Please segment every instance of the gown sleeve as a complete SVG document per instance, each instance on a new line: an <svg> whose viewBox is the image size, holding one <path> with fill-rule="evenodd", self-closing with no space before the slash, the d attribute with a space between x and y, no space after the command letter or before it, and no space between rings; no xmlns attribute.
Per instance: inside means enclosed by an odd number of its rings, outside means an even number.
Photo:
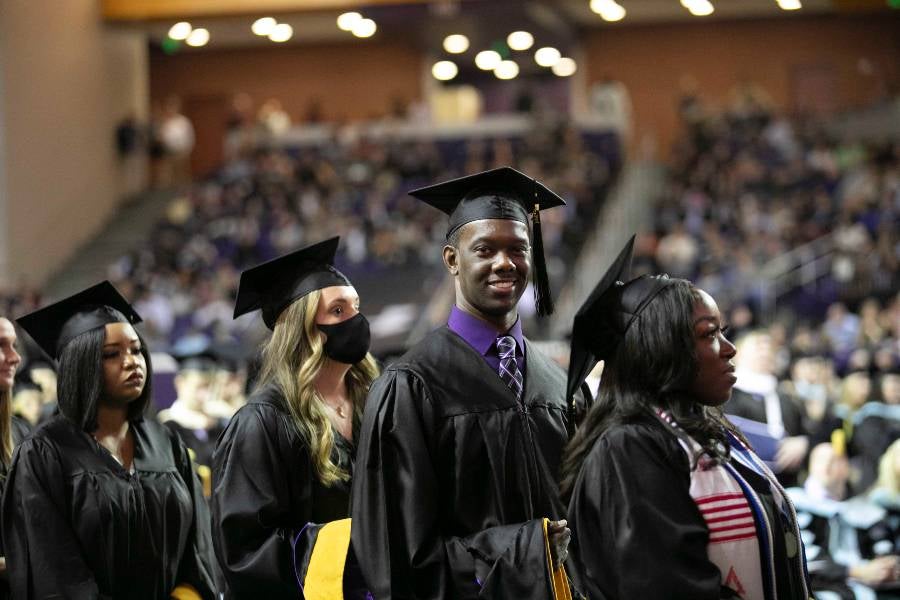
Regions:
<svg viewBox="0 0 900 600"><path fill-rule="evenodd" d="M625 425L609 432L598 441L586 459L570 500L568 519L573 536L570 548L570 561L577 588L592 598L640 598L646 600L716 600L730 597L730 591L722 587L720 572L707 556L708 529L690 494L690 473L687 455L672 436L643 425Z"/></svg>
<svg viewBox="0 0 900 600"><path fill-rule="evenodd" d="M11 592L13 598L60 598L84 600L101 598L94 575L83 558L83 553L89 550L81 546L66 516L68 506L72 499L67 499L64 486L68 474L63 472L56 448L40 440L31 439L23 443L16 451L3 501L2 524Z"/></svg>
<svg viewBox="0 0 900 600"><path fill-rule="evenodd" d="M188 489L193 507L193 521L189 538L190 544L185 550L178 569L177 584L190 584L205 599L217 598L215 564L212 543L209 511L202 491L202 485L195 471L187 449L177 434L165 429L171 440L176 466Z"/></svg>
<svg viewBox="0 0 900 600"><path fill-rule="evenodd" d="M291 456L279 448L278 418L273 409L249 405L236 415L220 438L214 456L214 487L212 496L213 536L215 552L232 595L238 598L297 598L299 589L293 558L295 554L304 552L308 532L313 528L304 527L309 512L310 490L306 484L306 508L302 503L305 498L297 498L293 505L289 486L304 485L296 479L302 475L286 465L302 460L301 456Z"/></svg>
<svg viewBox="0 0 900 600"><path fill-rule="evenodd" d="M550 577L544 545L542 520L493 527L462 537L449 535L443 528L440 491L432 457L434 440L429 438L435 418L425 384L411 372L390 370L375 382L367 400L353 481L352 506L352 544L363 574L374 597L383 600L394 598L444 599L480 598L515 598L519 600L550 597Z"/></svg>

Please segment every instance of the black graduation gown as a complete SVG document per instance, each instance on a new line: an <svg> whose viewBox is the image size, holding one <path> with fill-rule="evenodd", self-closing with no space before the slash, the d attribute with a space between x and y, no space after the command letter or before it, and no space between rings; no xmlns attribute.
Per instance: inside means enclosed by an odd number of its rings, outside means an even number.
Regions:
<svg viewBox="0 0 900 600"><path fill-rule="evenodd" d="M31 432L31 426L27 421L17 415L11 416L11 432L13 444L13 448L18 447L21 443ZM0 496L1 498L5 489L8 475L8 470L5 465L0 464ZM4 600L10 597L10 592L8 582L5 577L0 582L0 600ZM2 541L2 537L0 537L0 556L5 556Z"/></svg>
<svg viewBox="0 0 900 600"><path fill-rule="evenodd" d="M216 443L216 439L221 432L221 428L217 426L207 430L198 430L187 428L173 420L169 420L164 423L165 426L176 432L188 448L194 452L195 462L199 465L203 465L210 467L212 463L212 458Z"/></svg>
<svg viewBox="0 0 900 600"><path fill-rule="evenodd" d="M526 367L522 407L486 360L446 326L432 333L384 372L370 389L363 420L353 487L352 544L370 589L378 600L394 598L457 599L484 597L524 600L550 597L541 518L559 519L563 512L555 481L567 438L566 379L564 372L526 340Z"/></svg>
<svg viewBox="0 0 900 600"><path fill-rule="evenodd" d="M765 402L761 397L745 391L735 388L730 398L722 408L725 413L767 424ZM791 396L779 391L778 393L783 425L787 436L807 435L809 432L805 430L803 409L798 400Z"/></svg>
<svg viewBox="0 0 900 600"><path fill-rule="evenodd" d="M134 439L134 474L129 474L95 439L60 414L42 425L16 450L3 503L2 524L13 598L154 599L166 598L178 584L190 584L206 599L215 598L212 570L213 563L208 512L199 483L194 474L187 450L174 433L149 419L130 424Z"/></svg>
<svg viewBox="0 0 900 600"><path fill-rule="evenodd" d="M569 506L568 519L572 534L567 565L578 589L592 600L715 600L736 597L732 591L722 586L720 571L707 555L709 530L690 492L691 478L687 455L675 436L659 423L650 419L612 427L599 438L585 460L574 487ZM778 518L772 518L774 506L771 493L763 489L764 478L732 462L758 494L776 529L773 535L778 598L803 599L797 568L792 568L785 557L784 535Z"/></svg>
<svg viewBox="0 0 900 600"><path fill-rule="evenodd" d="M324 487L315 473L307 447L294 426L284 400L277 388L266 386L255 391L246 404L236 413L219 439L213 459L213 536L216 554L228 584L228 596L234 598L296 599L300 597L301 572L315 542L316 528L307 526L349 517L349 483L340 482L331 487ZM336 432L332 460L352 473L353 445ZM295 559L299 567L295 573Z"/></svg>

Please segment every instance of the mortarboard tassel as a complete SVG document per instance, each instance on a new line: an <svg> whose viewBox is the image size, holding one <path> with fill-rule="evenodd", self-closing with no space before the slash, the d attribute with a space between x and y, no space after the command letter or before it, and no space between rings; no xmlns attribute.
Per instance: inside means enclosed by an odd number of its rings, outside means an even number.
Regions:
<svg viewBox="0 0 900 600"><path fill-rule="evenodd" d="M532 252L534 272L533 282L534 287L536 311L539 316L544 317L552 314L554 310L545 258L540 217L540 206L536 202L532 215L533 226L532 235Z"/></svg>

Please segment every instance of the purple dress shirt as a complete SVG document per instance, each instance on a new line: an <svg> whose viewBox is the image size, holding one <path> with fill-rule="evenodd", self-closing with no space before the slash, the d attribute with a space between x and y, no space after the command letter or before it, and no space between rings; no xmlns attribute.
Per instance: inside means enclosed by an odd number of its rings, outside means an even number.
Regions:
<svg viewBox="0 0 900 600"><path fill-rule="evenodd" d="M458 335L482 356L495 372L499 372L500 360L496 343L498 336L508 334L513 336L516 341L516 356L519 368L524 378L525 372L524 337L522 331L521 321L519 318L508 332L499 332L490 324L454 306L451 311L448 321L448 328Z"/></svg>

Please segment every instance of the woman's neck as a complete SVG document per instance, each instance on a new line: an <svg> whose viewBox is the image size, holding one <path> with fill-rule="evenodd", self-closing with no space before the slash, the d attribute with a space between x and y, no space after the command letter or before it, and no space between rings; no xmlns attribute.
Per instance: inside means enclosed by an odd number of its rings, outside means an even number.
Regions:
<svg viewBox="0 0 900 600"><path fill-rule="evenodd" d="M127 416L128 411L127 406L108 406L101 404L97 406L97 428L93 433L96 438L108 438L123 439L127 434L129 427Z"/></svg>
<svg viewBox="0 0 900 600"><path fill-rule="evenodd" d="M347 399L347 391L345 378L352 365L338 362L327 358L326 359L316 378L315 385L316 389L321 396L326 399Z"/></svg>

